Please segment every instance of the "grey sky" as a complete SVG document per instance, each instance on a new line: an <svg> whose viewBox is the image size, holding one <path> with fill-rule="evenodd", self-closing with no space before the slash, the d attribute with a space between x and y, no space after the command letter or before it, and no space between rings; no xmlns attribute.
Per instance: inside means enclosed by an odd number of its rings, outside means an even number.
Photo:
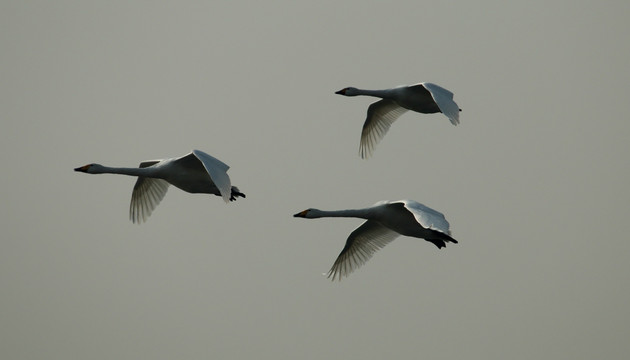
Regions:
<svg viewBox="0 0 630 360"><path fill-rule="evenodd" d="M0 81L2 188L0 259L0 355L7 359L238 359L411 358L444 359L623 359L630 350L629 242L624 226L630 212L629 126L626 106L630 90L629 3L625 1L431 2L408 1L228 2L118 2L26 1L0 3ZM297 220L290 215L306 208L336 209L366 207L380 200L415 199L446 214L458 243L441 250L426 241L401 237L377 253L366 265L338 284L323 277L360 219ZM92 162L115 166L136 166L143 160L179 156L196 147L228 163L232 180L248 197L227 205L216 196L192 195L172 188L146 224L138 226L127 220L133 177L77 174L71 169ZM358 157L359 134L370 98L347 98L333 94L342 87L384 88L430 80L452 91L461 109L461 124L454 128L443 115L403 114L367 162Z"/></svg>

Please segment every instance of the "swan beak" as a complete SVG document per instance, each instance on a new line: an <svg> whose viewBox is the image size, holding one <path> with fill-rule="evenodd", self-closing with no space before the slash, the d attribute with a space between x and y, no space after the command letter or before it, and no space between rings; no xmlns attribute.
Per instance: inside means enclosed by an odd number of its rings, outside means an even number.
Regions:
<svg viewBox="0 0 630 360"><path fill-rule="evenodd" d="M335 93L335 94L344 95L345 95L346 91L345 87L344 89L340 90L336 92Z"/></svg>
<svg viewBox="0 0 630 360"><path fill-rule="evenodd" d="M293 217L300 217L305 218L308 211L309 210L305 210L303 211L302 211L298 213L293 215Z"/></svg>
<svg viewBox="0 0 630 360"><path fill-rule="evenodd" d="M74 169L74 171L83 172L87 172L90 165L84 165L86 166L79 167Z"/></svg>

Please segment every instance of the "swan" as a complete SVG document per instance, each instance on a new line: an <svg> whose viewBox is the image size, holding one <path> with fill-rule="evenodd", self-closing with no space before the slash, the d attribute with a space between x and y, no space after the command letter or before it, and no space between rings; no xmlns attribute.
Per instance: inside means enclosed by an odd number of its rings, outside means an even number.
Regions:
<svg viewBox="0 0 630 360"><path fill-rule="evenodd" d="M377 250L383 247L400 235L422 238L434 244L439 248L445 247L446 242L458 243L458 241L452 238L448 222L443 214L413 200L399 200L397 201L381 201L368 208L331 211L325 211L311 208L300 212L292 216L309 219L327 217L349 217L360 218L368 220L350 234L343 249L326 275L333 280L345 277L368 261Z"/></svg>
<svg viewBox="0 0 630 360"><path fill-rule="evenodd" d="M382 90L367 90L347 87L334 93L346 96L357 96L361 95L378 97L383 98L368 107L367 116L362 129L359 152L361 157L365 159L371 156L376 146L385 135L395 120L408 110L427 114L440 112L447 116L453 125L459 124L459 114L461 110L453 100L453 93L435 84L427 82L423 82L418 84Z"/></svg>
<svg viewBox="0 0 630 360"><path fill-rule="evenodd" d="M131 168L109 167L94 163L75 168L75 171L91 174L120 174L138 177L133 189L130 206L130 220L134 223L145 222L165 195L170 184L190 193L206 193L221 196L225 202L234 201L238 197L246 197L236 186L231 186L231 182L227 172L229 166L217 159L199 150L192 150L191 152L178 158L144 161L140 163L139 168Z"/></svg>

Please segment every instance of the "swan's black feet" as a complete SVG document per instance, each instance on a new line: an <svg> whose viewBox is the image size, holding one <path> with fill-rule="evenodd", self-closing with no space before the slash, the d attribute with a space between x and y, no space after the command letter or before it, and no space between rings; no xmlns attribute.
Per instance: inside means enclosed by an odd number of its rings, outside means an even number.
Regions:
<svg viewBox="0 0 630 360"><path fill-rule="evenodd" d="M233 187L232 190L231 194L230 201L235 201L237 197L241 197L246 198L246 196L245 194L240 192L237 188Z"/></svg>

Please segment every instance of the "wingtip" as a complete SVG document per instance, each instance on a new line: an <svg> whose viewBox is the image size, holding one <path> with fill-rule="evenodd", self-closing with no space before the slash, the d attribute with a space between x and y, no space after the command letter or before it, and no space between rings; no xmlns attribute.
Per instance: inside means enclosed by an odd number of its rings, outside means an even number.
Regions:
<svg viewBox="0 0 630 360"><path fill-rule="evenodd" d="M373 149L371 149L367 146L361 146L364 144L360 144L359 149L359 154L360 158L364 160L368 160L372 155Z"/></svg>
<svg viewBox="0 0 630 360"><path fill-rule="evenodd" d="M331 282L335 282L335 279L336 275L331 269L330 271L326 273L322 273L322 275L331 280ZM340 281L340 276L339 279Z"/></svg>

